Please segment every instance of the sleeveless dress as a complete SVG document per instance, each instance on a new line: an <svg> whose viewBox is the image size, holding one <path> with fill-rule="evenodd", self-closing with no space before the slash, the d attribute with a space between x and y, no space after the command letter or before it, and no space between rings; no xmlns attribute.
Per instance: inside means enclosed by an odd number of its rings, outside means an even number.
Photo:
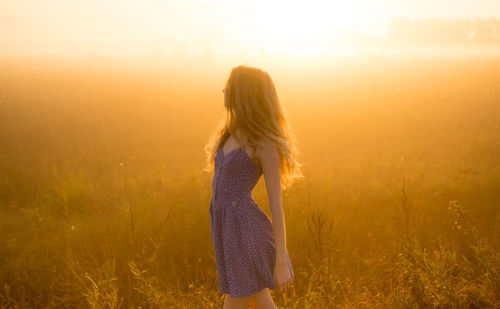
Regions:
<svg viewBox="0 0 500 309"><path fill-rule="evenodd" d="M252 197L252 191L263 172L260 166L251 159L240 145L224 156L222 145L214 158L214 174L212 184L212 196L210 204L210 224L218 275L219 290L220 294L230 294L232 298L250 296L265 288L276 289L276 284L274 280L274 267L276 262L275 241L271 220L261 209ZM293 280L293 272L287 251L286 255L289 270Z"/></svg>

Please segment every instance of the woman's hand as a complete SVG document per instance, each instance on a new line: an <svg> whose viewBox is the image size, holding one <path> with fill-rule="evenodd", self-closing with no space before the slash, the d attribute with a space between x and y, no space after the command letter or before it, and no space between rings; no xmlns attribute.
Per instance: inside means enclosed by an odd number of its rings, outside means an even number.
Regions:
<svg viewBox="0 0 500 309"><path fill-rule="evenodd" d="M278 289L281 293L284 293L291 287L292 283L292 279L290 271L286 260L282 261L278 261L275 266L274 273L274 278L276 285Z"/></svg>

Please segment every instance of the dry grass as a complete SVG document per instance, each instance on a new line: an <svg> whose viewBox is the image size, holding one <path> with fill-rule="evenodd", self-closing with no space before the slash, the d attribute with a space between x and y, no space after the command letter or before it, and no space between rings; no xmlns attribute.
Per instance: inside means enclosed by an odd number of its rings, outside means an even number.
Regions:
<svg viewBox="0 0 500 309"><path fill-rule="evenodd" d="M306 177L283 194L289 252L295 275L295 294L284 297L272 291L280 308L424 308L476 308L500 306L499 264L500 174L500 59L417 59L361 58L326 68L277 69L272 73L299 143ZM145 72L116 74L107 71L3 64L0 80L0 304L2 308L218 308L224 300L219 293L208 215L212 176L203 172L203 146L223 116L221 88L228 72L199 75ZM253 193L256 200L269 215L263 178Z"/></svg>

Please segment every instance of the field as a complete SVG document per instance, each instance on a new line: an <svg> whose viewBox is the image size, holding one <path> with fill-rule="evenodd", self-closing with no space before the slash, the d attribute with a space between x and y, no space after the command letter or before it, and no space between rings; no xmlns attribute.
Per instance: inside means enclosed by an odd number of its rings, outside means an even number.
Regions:
<svg viewBox="0 0 500 309"><path fill-rule="evenodd" d="M279 308L479 308L500 306L500 57L448 57L346 56L323 64L263 65L273 78L297 140L304 177L283 193L288 248L295 275L295 290L284 295L271 291ZM218 291L216 267L210 233L209 211L212 172L203 171L205 156L203 148L224 118L222 89L232 66L162 65L151 63L124 66L112 65L96 58L94 62L58 62L54 60L2 60L0 75L0 306L9 308L222 308L223 298ZM270 217L263 176L252 194L257 202Z"/></svg>

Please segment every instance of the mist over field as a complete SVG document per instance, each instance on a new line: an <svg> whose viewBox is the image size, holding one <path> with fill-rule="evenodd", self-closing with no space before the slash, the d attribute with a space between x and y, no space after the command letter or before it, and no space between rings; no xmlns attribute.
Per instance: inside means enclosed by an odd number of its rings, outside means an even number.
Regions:
<svg viewBox="0 0 500 309"><path fill-rule="evenodd" d="M204 146L224 119L222 90L232 67L241 64L237 58L188 58L171 62L160 57L144 59L123 58L119 61L96 54L79 58L39 56L2 58L0 74L0 300L2 308L124 307L163 308L220 308L224 298L218 293L216 265L210 236L209 207L213 172L204 172ZM271 291L281 308L374 307L431 307L450 308L499 306L500 132L500 64L499 56L389 55L380 52L299 61L280 57L246 63L270 72L298 143L304 177L283 193L288 249L295 276L293 293L285 297L277 291ZM263 176L253 192L254 199L270 217Z"/></svg>

